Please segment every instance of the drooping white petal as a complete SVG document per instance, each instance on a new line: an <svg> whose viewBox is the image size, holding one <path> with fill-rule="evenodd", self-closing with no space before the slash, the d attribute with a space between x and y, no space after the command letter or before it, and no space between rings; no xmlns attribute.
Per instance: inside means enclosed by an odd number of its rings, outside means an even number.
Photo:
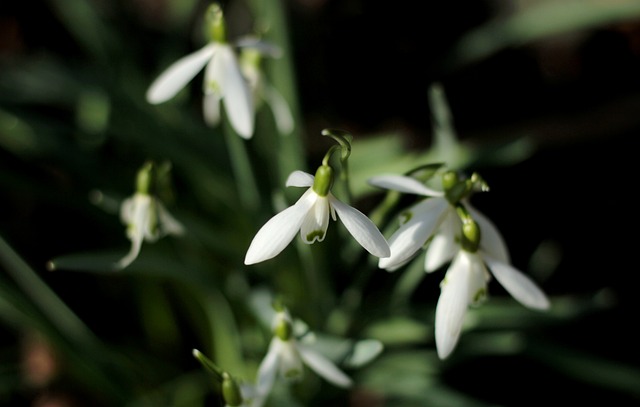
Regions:
<svg viewBox="0 0 640 407"><path fill-rule="evenodd" d="M126 225L130 224L132 222L134 214L134 204L135 200L133 195L132 197L127 198L121 203L120 210L120 217L122 222Z"/></svg>
<svg viewBox="0 0 640 407"><path fill-rule="evenodd" d="M256 389L259 397L267 397L271 390L275 381L279 367L279 360L280 350L282 342L276 337L274 337L271 342L267 353L259 366L258 373L257 384Z"/></svg>
<svg viewBox="0 0 640 407"><path fill-rule="evenodd" d="M294 120L288 104L282 95L273 87L263 82L263 97L269 105L274 115L275 123L279 131L283 135L288 135L294 130Z"/></svg>
<svg viewBox="0 0 640 407"><path fill-rule="evenodd" d="M283 341L277 337L273 339L280 342L279 357L279 372L281 377L289 382L293 382L301 380L304 372L301 357L298 351L295 339L291 339L286 341Z"/></svg>
<svg viewBox="0 0 640 407"><path fill-rule="evenodd" d="M222 78L217 78L221 89L225 111L235 131L243 138L248 139L253 136L255 115L254 102L250 88L241 71L235 54L229 46L221 45L214 59L218 59L223 66L222 73Z"/></svg>
<svg viewBox="0 0 640 407"><path fill-rule="evenodd" d="M255 36L248 35L240 38L235 41L234 45L240 48L252 48L258 50L261 54L271 56L269 57L279 58L282 54L281 48L276 45L263 40Z"/></svg>
<svg viewBox="0 0 640 407"><path fill-rule="evenodd" d="M320 242L324 240L328 226L330 214L329 205L329 198L317 196L314 204L308 211L304 219L300 228L300 234L303 241L308 244L312 244L316 241Z"/></svg>
<svg viewBox="0 0 640 407"><path fill-rule="evenodd" d="M411 218L404 224L391 236L388 242L390 249L390 257L380 259L379 263L379 267L385 269L405 262L415 254L418 250L422 248L431 235L436 231L442 219L444 212L449 206L448 202L444 199L438 198L429 198L415 205L411 209Z"/></svg>
<svg viewBox="0 0 640 407"><path fill-rule="evenodd" d="M157 206L159 220L162 232L165 235L169 234L172 235L182 235L184 232L184 227L179 221L175 219L162 203L158 201Z"/></svg>
<svg viewBox="0 0 640 407"><path fill-rule="evenodd" d="M326 380L338 386L346 388L352 386L352 380L331 361L308 346L304 344L298 343L297 347L300 355L305 364Z"/></svg>
<svg viewBox="0 0 640 407"><path fill-rule="evenodd" d="M119 260L116 264L116 268L122 269L130 265L138 256L140 252L144 237L142 233L138 233L138 234L130 236L131 246L130 250L126 256Z"/></svg>
<svg viewBox="0 0 640 407"><path fill-rule="evenodd" d="M211 92L204 95L203 100L203 115L205 122L208 126L213 127L217 126L220 122L220 104L221 98L219 93Z"/></svg>
<svg viewBox="0 0 640 407"><path fill-rule="evenodd" d="M406 176L389 174L390 175L384 174L383 175L375 176L367 180L370 185L401 192L433 197L438 197L445 196L443 192L434 190L426 186L421 182L414 178Z"/></svg>
<svg viewBox="0 0 640 407"><path fill-rule="evenodd" d="M291 173L288 177L286 181L286 186L288 187L292 186L297 187L311 187L314 182L314 176L308 173L302 171L296 170Z"/></svg>
<svg viewBox="0 0 640 407"><path fill-rule="evenodd" d="M471 305L478 306L487 299L487 281L489 281L490 277L483 260L479 253L479 252L472 253L464 252L469 260L468 275L468 304Z"/></svg>
<svg viewBox="0 0 640 407"><path fill-rule="evenodd" d="M195 52L184 57L175 62L164 71L150 86L146 94L146 98L149 103L156 104L164 102L170 99L190 81L194 78L199 71L212 59L216 50L216 44L212 43Z"/></svg>
<svg viewBox="0 0 640 407"><path fill-rule="evenodd" d="M442 284L441 293L436 307L435 328L435 336L437 352L440 359L445 359L453 350L457 344L468 305L469 293L468 294L469 260L462 250L455 258L446 274L445 279Z"/></svg>
<svg viewBox="0 0 640 407"><path fill-rule="evenodd" d="M481 236L480 246L482 250L498 260L508 264L510 263L510 256L504 239L499 231L492 221L476 209L467 203L466 207L480 228Z"/></svg>
<svg viewBox="0 0 640 407"><path fill-rule="evenodd" d="M270 219L257 233L253 239L246 254L244 264L249 265L264 261L274 257L282 251L291 241L295 236L302 224L307 213L317 198L317 194L309 188L294 205L282 211Z"/></svg>
<svg viewBox="0 0 640 407"><path fill-rule="evenodd" d="M425 272L432 272L438 269L446 263L452 260L459 249L459 245L456 241L456 235L460 232L461 224L459 218L453 210L449 210L445 215L440 227L437 233L427 247L425 258Z"/></svg>
<svg viewBox="0 0 640 407"><path fill-rule="evenodd" d="M483 257L490 269L493 275L504 288L517 300L524 305L531 308L542 310L548 309L550 305L548 298L544 293L531 279L521 272L513 267L507 264L495 259L485 253Z"/></svg>
<svg viewBox="0 0 640 407"><path fill-rule="evenodd" d="M348 205L341 202L330 193L328 197L332 208L334 208L345 227L358 243L370 253L378 257L383 258L390 256L390 249L387 241L372 221L365 215L356 209Z"/></svg>

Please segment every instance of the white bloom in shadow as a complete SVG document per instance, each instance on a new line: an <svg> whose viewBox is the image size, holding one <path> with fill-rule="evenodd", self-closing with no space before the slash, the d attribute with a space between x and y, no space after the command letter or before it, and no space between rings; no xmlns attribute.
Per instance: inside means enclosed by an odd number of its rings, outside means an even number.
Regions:
<svg viewBox="0 0 640 407"><path fill-rule="evenodd" d="M460 249L455 256L441 284L441 293L436 307L435 328L435 334L437 353L441 359L448 357L455 347L458 341L466 312L469 305L479 305L487 296L487 283L490 279L489 269L499 283L518 301L529 308L540 310L547 310L551 304L542 290L528 277L518 270L506 263L493 257L482 250L473 253Z"/></svg>
<svg viewBox="0 0 640 407"><path fill-rule="evenodd" d="M127 237L131 240L131 248L128 254L116 263L116 267L120 269L126 267L130 264L138 257L143 241L153 242L161 237L169 234L180 235L184 233L184 228L166 209L162 203L155 197L145 193L137 192L131 197L124 200L121 206L120 216L123 223L127 226L126 233Z"/></svg>
<svg viewBox="0 0 640 407"><path fill-rule="evenodd" d="M259 366L258 375L257 394L261 397L267 397L278 377L288 382L294 382L302 379L305 365L322 377L336 386L346 388L352 386L352 380L332 362L309 345L299 340L293 335L292 321L287 311L279 311L274 318L274 330L275 334L271 342L267 353ZM282 330L278 328L284 328L285 335Z"/></svg>
<svg viewBox="0 0 640 407"><path fill-rule="evenodd" d="M282 211L270 219L255 235L245 256L245 264L250 265L270 259L279 254L293 239L299 230L302 241L308 244L324 240L330 217L335 221L339 217L343 224L360 245L370 253L378 257L384 257L389 256L389 247L385 239L377 228L369 218L356 209L340 201L330 192L323 196L314 191L314 176L303 171L294 171L287 179L286 186L309 187L294 205Z"/></svg>
<svg viewBox="0 0 640 407"><path fill-rule="evenodd" d="M219 105L222 100L226 113L234 130L242 137L247 139L252 137L254 130L254 102L247 82L244 78L238 63L236 55L230 44L219 42L211 42L201 49L178 60L171 65L152 83L147 92L146 96L148 103L159 104L172 98L203 69L205 69L203 86L204 94L203 108L206 121L211 124L217 124L219 120Z"/></svg>
<svg viewBox="0 0 640 407"><path fill-rule="evenodd" d="M269 107L274 117L275 124L280 134L284 135L288 135L294 130L294 119L288 104L284 97L280 94L278 90L269 83L263 70L261 64L264 54L277 59L282 54L280 49L255 37L246 37L237 43L242 45L240 53L240 65L244 76L248 82L254 98L254 103L257 109L264 105Z"/></svg>

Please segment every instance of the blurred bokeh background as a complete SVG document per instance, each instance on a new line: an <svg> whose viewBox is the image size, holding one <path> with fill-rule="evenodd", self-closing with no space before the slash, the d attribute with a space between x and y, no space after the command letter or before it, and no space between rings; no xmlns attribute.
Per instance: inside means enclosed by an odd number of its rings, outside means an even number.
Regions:
<svg viewBox="0 0 640 407"><path fill-rule="evenodd" d="M296 389L301 405L395 406L529 406L543 403L637 405L640 400L640 335L634 325L638 314L637 221L634 165L640 145L640 1L461 0L434 2L351 0L230 0L223 2L230 38L257 31L286 50L283 58L267 62L267 75L289 102L297 121L291 149L259 134L274 126L268 113L259 111L257 135L246 145L256 171L266 177L256 189L265 195L282 183L285 171L303 163L311 173L329 144L319 136L322 128L342 128L354 134L353 183L360 208L372 211L383 195L365 184L366 176L386 171L404 172L427 161L443 161L483 175L492 190L473 198L474 204L492 219L505 236L515 266L533 276L555 304L547 315L523 309L493 281L490 302L469 313L469 325L452 357L440 362L435 355L431 327L441 274L416 279L373 269L352 312L360 317L343 330L323 321L321 309L304 309L305 289L283 269L277 274L267 266L248 271L239 263L254 232L272 213L268 198L254 209L235 182L223 132L203 125L200 110L200 79L165 106L149 106L143 96L151 81L170 63L203 45L202 14L209 2L197 0L3 0L0 7L0 404L10 406L219 405L214 387L190 353L196 347L234 367L236 351L256 367L264 344L264 328L251 328L250 294L256 286L292 291L291 304L313 327L382 340L385 352L361 370L349 371L360 385L347 394L315 381ZM173 184L168 204L191 232L191 239L165 239L144 247L139 267L120 274L104 270L105 258L125 254L129 247L117 212L120 200L133 193L135 172L146 159L172 162ZM447 97L459 145L436 150L428 88L440 82ZM338 267L325 284L338 293L350 292L351 269ZM243 345L228 345L219 334L231 318ZM273 169L272 149L283 156L283 166ZM203 300L190 298L194 285L201 288ZM59 257L61 267L49 271L46 264Z"/></svg>

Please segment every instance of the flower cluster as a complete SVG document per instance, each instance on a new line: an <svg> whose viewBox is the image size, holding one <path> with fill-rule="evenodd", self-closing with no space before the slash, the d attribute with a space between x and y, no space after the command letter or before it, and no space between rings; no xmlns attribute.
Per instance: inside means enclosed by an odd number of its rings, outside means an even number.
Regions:
<svg viewBox="0 0 640 407"><path fill-rule="evenodd" d="M314 175L300 170L292 171L285 185L307 189L294 204L276 214L257 231L246 252L243 264L252 265L269 260L280 254L299 233L303 242L310 245L325 239L330 219L339 219L350 234L368 253L377 257L379 268L393 272L410 262L425 248L424 270L431 273L450 263L442 283L435 314L435 338L438 355L442 359L449 356L458 342L468 306L481 304L487 298L488 284L492 275L517 301L530 308L542 310L549 308L549 300L539 287L528 277L512 266L504 239L493 223L468 202L473 192L489 190L477 173L466 179L440 165L432 165L428 177L421 179L406 175L379 175L368 180L372 186L419 196L420 200L401 214L399 227L387 240L372 221L363 213L336 197L333 191L337 167L329 162L334 153L340 152L342 182L348 187L347 161L351 151L351 136L344 132L325 129L323 135L332 137L338 143L329 149ZM278 49L254 38L246 38L232 45L227 42L222 11L218 5L212 5L208 12L209 44L176 62L155 80L147 92L147 101L155 104L169 100L204 68L204 119L210 125L219 124L221 102L232 127L242 137L249 140L253 135L256 103L269 102L279 131L285 135L293 130L293 119L284 99L268 84L259 68L263 55L278 56ZM220 370L200 353L193 354L218 378L226 405L262 407L278 378L291 382L302 378L305 365L334 385L347 388L353 381L329 359L316 351L305 339L295 334L293 321L287 309L280 306L272 322L273 335L267 352L258 369L257 385L241 386L227 373ZM136 194L122 205L122 218L128 226L127 233L132 242L131 251L118 265L123 268L136 258L143 240L153 240L165 233L182 233L182 228L149 191L149 171L145 168L140 175ZM236 48L241 49L240 58L236 54Z"/></svg>
<svg viewBox="0 0 640 407"><path fill-rule="evenodd" d="M508 250L499 231L489 219L470 205L467 198L476 190L489 190L483 180L476 173L469 179L461 179L457 173L448 170L442 176L442 191L429 188L415 178L397 175L383 175L371 178L370 184L383 188L427 197L401 214L401 225L389 240L391 256L379 260L379 267L392 272L407 263L426 245L425 270L431 273L450 261L450 266L441 285L441 294L437 304L435 331L437 351L440 358L444 359L451 353L457 343L468 306L480 304L487 296L487 283L490 279L489 271L514 298L529 308L544 310L550 306L546 296L531 279L510 265Z"/></svg>
<svg viewBox="0 0 640 407"><path fill-rule="evenodd" d="M205 68L203 90L203 115L205 122L214 127L220 120L220 103L224 104L226 114L233 128L241 137L248 139L253 137L256 99L265 101L271 105L279 129L285 134L291 132L293 127L293 120L287 104L279 93L266 82L259 68L261 55L278 56L280 52L278 48L253 37L241 38L233 44L227 42L222 8L217 4L212 4L207 11L207 24L210 42L202 48L178 60L168 67L151 85L147 91L146 98L149 103L156 104L165 102L172 98L203 69ZM243 56L240 62L234 48L242 48Z"/></svg>

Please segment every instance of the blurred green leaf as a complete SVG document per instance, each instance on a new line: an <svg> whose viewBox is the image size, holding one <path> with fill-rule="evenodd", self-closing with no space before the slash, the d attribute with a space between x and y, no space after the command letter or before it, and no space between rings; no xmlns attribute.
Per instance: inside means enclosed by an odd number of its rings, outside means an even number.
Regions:
<svg viewBox="0 0 640 407"><path fill-rule="evenodd" d="M462 37L454 47L449 58L451 66L458 66L471 63L485 58L505 48L519 46L552 36L578 30L594 29L607 25L637 19L640 14L640 2L633 0L604 1L600 0L540 0L524 3L515 12L508 16L490 21L471 31Z"/></svg>

